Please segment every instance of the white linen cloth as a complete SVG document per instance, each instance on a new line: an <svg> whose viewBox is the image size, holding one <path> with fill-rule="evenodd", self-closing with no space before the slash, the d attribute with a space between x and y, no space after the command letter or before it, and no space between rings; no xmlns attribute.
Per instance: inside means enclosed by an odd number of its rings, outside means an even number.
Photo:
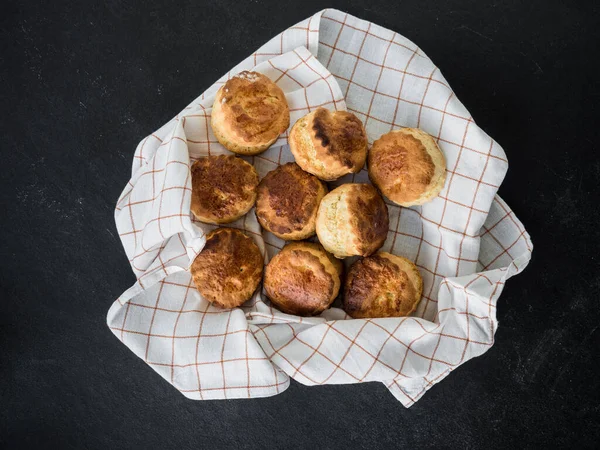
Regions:
<svg viewBox="0 0 600 450"><path fill-rule="evenodd" d="M437 68L417 46L399 34L335 10L324 10L281 33L231 70L168 123L141 141L135 152L131 178L118 201L115 216L118 232L138 281L114 302L106 319L113 334L184 395L195 400L270 396L284 391L291 377L307 385L380 381L407 407L459 365L489 350L497 328L496 303L507 279L523 270L531 258L532 244L523 226L496 193L508 168L506 156L501 147L478 127ZM215 92L232 74L252 69L265 74L283 89L290 107L291 123L318 106L354 112L365 124L370 144L382 134L400 127L419 127L435 137L447 160L447 180L440 196L421 207L401 208L389 203L390 231L382 250L406 257L417 263L424 280L423 298L414 317L352 320L336 305L318 317L302 318L275 310L260 290L241 308L226 311L211 306L195 289L188 268L205 243L205 233L215 227L196 222L190 213L191 182L189 165L200 156L228 153L216 140L210 126L210 114ZM267 262L285 243L260 228L253 211L229 226L242 229L255 239ZM245 159L255 165L260 178L278 165L294 160L287 146L287 132L263 154ZM334 182L334 186L347 182L368 182L365 170Z"/></svg>

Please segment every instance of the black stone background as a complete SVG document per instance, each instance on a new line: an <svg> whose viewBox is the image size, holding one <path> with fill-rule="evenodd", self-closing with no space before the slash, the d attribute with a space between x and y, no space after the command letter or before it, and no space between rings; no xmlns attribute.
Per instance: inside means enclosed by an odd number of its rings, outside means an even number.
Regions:
<svg viewBox="0 0 600 450"><path fill-rule="evenodd" d="M158 448L524 448L591 447L599 443L599 380L597 369L600 334L599 212L598 103L599 16L597 2L557 0L506 1L420 0L301 2L187 1L20 1L0 4L1 205L0 396L0 448ZM525 272L509 281L498 305L499 328L494 348L459 368L407 410L380 384L306 387L294 382L284 394L266 399L200 402L187 400L118 341L104 323L111 302L135 281L115 230L112 209L129 176L133 152L138 141L172 117L227 70L279 32L329 5L397 31L417 43L435 62L480 126L504 147L511 165L500 193L527 227L535 246L533 260Z"/></svg>

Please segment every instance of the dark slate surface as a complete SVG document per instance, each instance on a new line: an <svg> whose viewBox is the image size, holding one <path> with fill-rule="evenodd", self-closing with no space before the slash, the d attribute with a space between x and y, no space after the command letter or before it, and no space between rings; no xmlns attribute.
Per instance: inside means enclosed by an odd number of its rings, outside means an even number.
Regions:
<svg viewBox="0 0 600 450"><path fill-rule="evenodd" d="M128 177L133 150L139 140L165 122L223 73L278 32L326 6L295 2L281 9L282 2L180 1L22 2L3 2L0 16L1 54L2 232L0 326L0 447L13 448L400 448L479 448L592 446L599 441L599 378L595 366L600 348L599 191L598 122L599 89L598 77L599 19L596 2L547 0L490 2L404 0L331 2L334 6L397 31L416 42L433 59L480 125L502 145L510 159L510 170L500 192L527 227L536 247L532 263L522 275L510 280L500 300L496 345L485 355L462 366L407 411L378 383L307 388L294 382L284 394L268 399L196 402L185 399L128 350L107 329L104 316L112 301L134 281L113 224L113 207Z"/></svg>

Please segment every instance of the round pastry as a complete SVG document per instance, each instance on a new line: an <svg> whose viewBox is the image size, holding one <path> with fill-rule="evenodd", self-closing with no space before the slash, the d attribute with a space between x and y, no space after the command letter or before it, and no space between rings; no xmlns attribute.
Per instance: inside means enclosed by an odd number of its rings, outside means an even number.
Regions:
<svg viewBox="0 0 600 450"><path fill-rule="evenodd" d="M258 187L258 193L256 205L256 215L262 227L284 240L299 240L307 238L315 234L317 210L320 202L327 192L326 185L316 177L304 171L296 163L287 163L268 173L261 181Z"/></svg>
<svg viewBox="0 0 600 450"><path fill-rule="evenodd" d="M230 223L243 216L251 209L256 200L259 177L254 167L246 161L231 155L220 155L201 158L194 163L191 168L192 182L192 192L190 209L196 218L202 222L216 224Z"/></svg>
<svg viewBox="0 0 600 450"><path fill-rule="evenodd" d="M280 135L288 129L290 120L288 105L283 91L267 77L257 72L244 71L230 79L219 89L216 95L211 114L211 121L212 129L219 142L229 150L236 153L246 155L255 155L261 153L274 143Z"/></svg>
<svg viewBox="0 0 600 450"><path fill-rule="evenodd" d="M413 128L405 128L386 133L374 142L368 157L368 168L369 178L387 198L398 205L406 207L425 203L437 196L444 186L446 174L446 165L444 156L434 139L428 134L419 129Z"/></svg>
<svg viewBox="0 0 600 450"><path fill-rule="evenodd" d="M320 204L317 215L316 232L319 240L326 250L332 253L338 258L356 255L365 256L371 255L382 246L387 237L389 221L387 207L382 198L374 187L368 184L359 184L349 183L336 188L324 197Z"/></svg>
<svg viewBox="0 0 600 450"><path fill-rule="evenodd" d="M320 244L308 242L295 242L287 245L266 265L263 285L268 297L276 307L286 313L303 316L316 315L328 308L338 295L341 285L342 263L324 250Z"/></svg>
<svg viewBox="0 0 600 450"><path fill-rule="evenodd" d="M258 247L252 239L239 230L228 228L218 228L206 235L206 244L191 265L190 269L195 285L204 298L215 306L223 308L232 308L237 307L249 300L261 281L263 270L263 258Z"/></svg>
<svg viewBox="0 0 600 450"><path fill-rule="evenodd" d="M396 317L408 316L415 311L421 298L423 287L422 278L416 266L407 259L384 252L380 252L375 255L358 260L349 269L344 285L344 295L343 306L346 313L355 318Z"/></svg>
<svg viewBox="0 0 600 450"><path fill-rule="evenodd" d="M321 107L303 117L296 122L290 132L288 143L298 165L306 171L326 181L334 180L347 174L359 172L364 165L367 155L367 139L366 132L362 123L354 114L344 111L337 111L333 112Z"/></svg>

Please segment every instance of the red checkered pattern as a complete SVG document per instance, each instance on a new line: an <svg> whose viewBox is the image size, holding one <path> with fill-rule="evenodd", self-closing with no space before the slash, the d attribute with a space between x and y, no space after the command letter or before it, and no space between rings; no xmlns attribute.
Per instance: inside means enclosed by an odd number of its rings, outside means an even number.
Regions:
<svg viewBox="0 0 600 450"><path fill-rule="evenodd" d="M196 399L255 397L274 395L288 388L289 376L306 385L382 381L405 406L410 406L454 368L493 346L496 322L496 302L507 279L525 268L533 250L528 234L508 206L496 194L508 167L503 149L476 125L435 65L416 45L394 32L335 10L325 10L276 36L212 86L171 121L139 143L133 162L132 177L118 201L115 214L117 228L138 281L111 306L107 323L118 338L184 395ZM422 207L402 208L389 204L390 228L383 250L406 257L416 262L424 279L424 296L414 317L361 320L350 320L337 303L319 317L305 318L285 314L271 307L263 292L258 292L242 308L224 311L211 306L196 290L187 268L204 245L206 232L215 228L195 221L189 211L191 190L190 163L202 156L227 152L217 141L210 128L210 114L215 92L233 73L252 68L268 76L284 90L291 110L291 123L318 106L353 111L364 123L371 143L382 134L399 127L420 127L436 138L447 160L447 182L439 197ZM285 243L259 227L253 211L229 226L241 229L254 238L267 262ZM287 132L262 155L244 158L254 165L261 177L277 166L294 160L287 146ZM365 170L332 183L369 182Z"/></svg>

